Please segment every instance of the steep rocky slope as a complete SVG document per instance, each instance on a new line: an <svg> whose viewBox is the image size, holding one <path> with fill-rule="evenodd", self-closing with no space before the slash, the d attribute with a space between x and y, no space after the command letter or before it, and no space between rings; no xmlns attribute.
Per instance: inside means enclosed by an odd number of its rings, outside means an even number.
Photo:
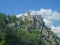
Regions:
<svg viewBox="0 0 60 45"><path fill-rule="evenodd" d="M52 29L48 27L44 24L42 25L43 27L42 28L44 29L41 29L41 24L44 22L41 16L42 15L30 15L30 12L28 12L26 16L23 15L18 18L21 19L24 23L23 25L22 23L21 29L23 29L30 32L30 34L32 30L37 30L38 34L37 36L40 37L44 42L45 40L46 45L60 45L60 42L59 44L60 40L57 36L57 35L52 32L51 30ZM41 31L42 31L42 32L41 33Z"/></svg>

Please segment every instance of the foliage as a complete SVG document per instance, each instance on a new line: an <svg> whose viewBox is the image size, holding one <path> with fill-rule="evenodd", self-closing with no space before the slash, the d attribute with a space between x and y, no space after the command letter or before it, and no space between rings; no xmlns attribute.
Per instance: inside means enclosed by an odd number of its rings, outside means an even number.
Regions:
<svg viewBox="0 0 60 45"><path fill-rule="evenodd" d="M12 25L10 24L17 22L15 21L20 21L20 23L21 25L26 27L26 26L31 24L32 21L26 20L24 23L24 21L20 19L18 20L15 15L7 15L0 13L0 45L47 45L47 41L50 42L50 40L48 39L43 39L43 36L46 36L41 34L40 33L37 29L33 30L27 30L27 31L24 29L19 28L21 29L19 29L15 27L9 26L7 25ZM58 44L59 40L56 40L59 38L56 39L55 37L55 40ZM46 27L47 30L51 30L50 29ZM8 19L7 20L7 18L8 18ZM14 24L14 26L15 26L15 25ZM40 36L39 37L39 35L40 35Z"/></svg>

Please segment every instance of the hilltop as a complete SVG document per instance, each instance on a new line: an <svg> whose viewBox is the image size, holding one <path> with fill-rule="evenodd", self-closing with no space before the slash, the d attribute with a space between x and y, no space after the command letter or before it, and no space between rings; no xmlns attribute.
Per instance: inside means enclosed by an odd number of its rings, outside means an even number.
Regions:
<svg viewBox="0 0 60 45"><path fill-rule="evenodd" d="M51 31L51 28L47 27L44 22L42 17L40 16L42 15L38 15L34 14L36 15L31 15L30 12L26 12L28 13L25 15L24 14L19 16L18 18L14 15L7 15L0 13L0 45L60 45L60 40L58 36L57 38L57 35Z"/></svg>

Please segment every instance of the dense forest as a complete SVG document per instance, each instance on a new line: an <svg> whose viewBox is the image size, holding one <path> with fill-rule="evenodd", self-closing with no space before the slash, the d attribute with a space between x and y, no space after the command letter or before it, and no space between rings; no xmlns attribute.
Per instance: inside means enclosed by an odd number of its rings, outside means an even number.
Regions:
<svg viewBox="0 0 60 45"><path fill-rule="evenodd" d="M18 18L14 15L8 15L1 13L0 14L0 45L60 45L60 40L57 36L57 35L53 33L49 27L45 26L43 28L41 33L41 29L39 27L40 25L38 24L41 24L40 21L44 22L42 18L43 17L35 16L30 16L28 13L29 17L28 15L27 17L29 18L26 18L26 16L25 16L21 16L20 18ZM23 19L22 17L23 17L24 17ZM32 17L34 18L31 18ZM41 18L41 19L40 20L40 18Z"/></svg>

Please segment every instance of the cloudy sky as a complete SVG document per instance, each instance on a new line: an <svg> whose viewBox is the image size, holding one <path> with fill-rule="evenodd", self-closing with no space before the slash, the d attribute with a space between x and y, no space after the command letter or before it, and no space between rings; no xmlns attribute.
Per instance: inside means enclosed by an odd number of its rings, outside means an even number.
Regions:
<svg viewBox="0 0 60 45"><path fill-rule="evenodd" d="M20 14L20 16L22 12L22 14L28 12L28 10L31 10L31 14L36 14L34 13L41 15L42 15L43 18L47 26L51 27L53 30L53 32L58 33L56 34L60 35L60 7L59 3L60 5L60 0L0 0L0 13L11 14L15 14L16 15Z"/></svg>

